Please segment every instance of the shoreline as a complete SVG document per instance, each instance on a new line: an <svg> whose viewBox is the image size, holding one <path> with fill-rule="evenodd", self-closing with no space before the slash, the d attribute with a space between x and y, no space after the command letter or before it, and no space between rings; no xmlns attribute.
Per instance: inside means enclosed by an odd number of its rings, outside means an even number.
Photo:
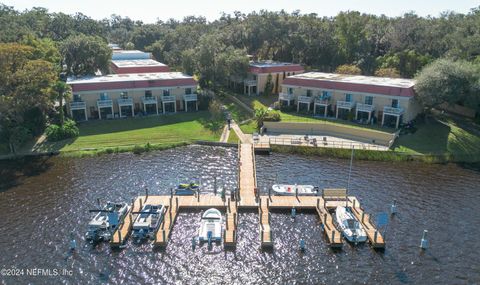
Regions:
<svg viewBox="0 0 480 285"><path fill-rule="evenodd" d="M0 161L16 160L28 157L49 156L55 156L77 158L92 157L118 153L129 153L140 154L153 151L161 151L189 145L203 145L229 147L237 147L237 143L233 143L213 141L192 141L190 142L182 142L167 144L154 144L148 143L140 145L134 145L98 148L94 148L66 151L55 151L39 153L34 152L30 153L22 153L14 155L11 154L0 156ZM368 161L405 162L412 161L433 164L458 163L476 164L480 162L480 155L465 154L460 157L448 153L442 154L415 154L399 152L391 150L387 151L363 150L359 149L355 151L355 159ZM312 156L345 159L349 159L351 155L351 149L329 148L314 148L306 146L271 145L272 152L287 154L296 154Z"/></svg>

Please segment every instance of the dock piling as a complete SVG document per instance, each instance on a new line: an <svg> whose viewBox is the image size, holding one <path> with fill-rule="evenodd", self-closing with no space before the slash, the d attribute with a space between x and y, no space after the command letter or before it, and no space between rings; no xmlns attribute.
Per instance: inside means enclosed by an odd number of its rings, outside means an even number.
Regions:
<svg viewBox="0 0 480 285"><path fill-rule="evenodd" d="M144 200L147 200L149 195L148 188L149 187L145 187L145 193L146 199Z"/></svg>
<svg viewBox="0 0 480 285"><path fill-rule="evenodd" d="M428 230L424 230L423 233L421 241L420 247L422 250L426 250L428 247L428 243L427 236Z"/></svg>
<svg viewBox="0 0 480 285"><path fill-rule="evenodd" d="M393 201L393 204L391 206L391 215L395 215L397 211L396 200L395 198Z"/></svg>
<svg viewBox="0 0 480 285"><path fill-rule="evenodd" d="M291 217L295 219L296 215L296 210L294 206L291 210Z"/></svg>
<svg viewBox="0 0 480 285"><path fill-rule="evenodd" d="M140 211L141 211L143 207L142 198L139 198L140 206Z"/></svg>

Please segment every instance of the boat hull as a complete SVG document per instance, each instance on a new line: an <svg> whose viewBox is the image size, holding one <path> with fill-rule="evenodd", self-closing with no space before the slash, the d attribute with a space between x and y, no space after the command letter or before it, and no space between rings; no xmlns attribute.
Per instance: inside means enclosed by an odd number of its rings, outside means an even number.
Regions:
<svg viewBox="0 0 480 285"><path fill-rule="evenodd" d="M296 185L278 184L274 184L273 186L272 184L272 189L275 195L284 196L296 196L294 195L303 196L317 196L319 193L318 188L311 185Z"/></svg>

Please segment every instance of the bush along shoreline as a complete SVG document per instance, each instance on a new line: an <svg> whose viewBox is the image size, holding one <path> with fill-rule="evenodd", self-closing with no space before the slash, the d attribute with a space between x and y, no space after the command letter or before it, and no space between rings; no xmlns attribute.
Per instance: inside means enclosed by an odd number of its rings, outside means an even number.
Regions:
<svg viewBox="0 0 480 285"><path fill-rule="evenodd" d="M108 154L125 153L130 152L134 154L140 154L153 151L158 151L170 149L178 147L185 146L193 144L189 142L177 142L179 143L163 144L152 144L148 143L141 145L118 146L116 147L108 147L96 149L86 149L67 151L60 151L60 156L65 157L72 157L77 158L88 157L92 157L104 155Z"/></svg>
<svg viewBox="0 0 480 285"><path fill-rule="evenodd" d="M437 163L441 164L450 162L455 163L480 163L480 155L474 155L468 154L455 156L449 153L441 154L411 154L392 151L360 150L355 150L355 159L359 160L376 161L388 161L395 162L414 161L428 163ZM305 146L294 146L272 145L271 148L273 152L288 154L295 154L326 157L346 159L350 159L351 155L351 149L321 148L316 148Z"/></svg>

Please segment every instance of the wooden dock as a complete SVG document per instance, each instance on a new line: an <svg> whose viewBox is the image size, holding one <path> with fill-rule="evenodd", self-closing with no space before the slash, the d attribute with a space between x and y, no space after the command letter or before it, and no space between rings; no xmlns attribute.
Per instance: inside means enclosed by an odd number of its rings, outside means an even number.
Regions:
<svg viewBox="0 0 480 285"><path fill-rule="evenodd" d="M255 193L257 185L256 180L256 173L254 152L253 145L249 143L243 143L239 145L239 172L238 176L239 180L239 190L241 205L247 207L255 207L257 206Z"/></svg>
<svg viewBox="0 0 480 285"><path fill-rule="evenodd" d="M254 149L255 153L270 153L271 151L271 146L269 142L267 141L263 142L255 142L254 145Z"/></svg>
<svg viewBox="0 0 480 285"><path fill-rule="evenodd" d="M130 233L133 224L133 220L136 218L136 214L132 214L132 212L137 212L141 210L141 203L139 199L137 197L137 200L133 201L133 202L129 211L124 221L114 232L112 237L110 241L110 245L113 247L118 247L123 246Z"/></svg>
<svg viewBox="0 0 480 285"><path fill-rule="evenodd" d="M138 212L144 203L163 205L167 208L164 220L156 233L153 245L158 246L166 246L175 222L178 212L183 209L201 209L216 208L225 211L224 247L235 247L237 242L238 220L238 211L242 209L258 209L259 217L259 236L262 247L273 247L273 242L271 226L270 209L276 209L289 210L293 208L315 210L324 230L326 240L331 248L340 248L343 244L342 236L336 227L330 211L339 206L347 206L352 208L352 212L364 227L373 248L385 248L385 242L383 237L355 197L347 195L346 189L324 189L321 196L272 196L270 192L268 196L260 196L257 187L255 163L255 145L248 143L238 144L238 159L239 163L238 174L238 192L231 197L222 197L215 195L207 194L188 196L165 195L159 196L140 196L135 200L127 217L123 223L114 234L111 241L112 246L122 246L130 233L135 215L131 212Z"/></svg>
<svg viewBox="0 0 480 285"><path fill-rule="evenodd" d="M229 199L227 200L226 215L226 226L224 234L224 246L227 247L235 247L236 245L237 237L236 239L237 234L238 216L238 211L237 213L238 206L237 201L233 201Z"/></svg>
<svg viewBox="0 0 480 285"><path fill-rule="evenodd" d="M258 208L259 210L259 218L260 236L261 246L262 248L267 247L273 247L273 243L270 224L270 220L269 203L270 199L267 197L261 197L260 200L260 204Z"/></svg>
<svg viewBox="0 0 480 285"><path fill-rule="evenodd" d="M349 197L350 204L348 205L351 207L352 211L356 218L362 225L373 248L381 249L385 248L385 242L384 238L380 232L375 226L371 220L371 216L363 211L365 210L360 206L360 204L355 197Z"/></svg>

